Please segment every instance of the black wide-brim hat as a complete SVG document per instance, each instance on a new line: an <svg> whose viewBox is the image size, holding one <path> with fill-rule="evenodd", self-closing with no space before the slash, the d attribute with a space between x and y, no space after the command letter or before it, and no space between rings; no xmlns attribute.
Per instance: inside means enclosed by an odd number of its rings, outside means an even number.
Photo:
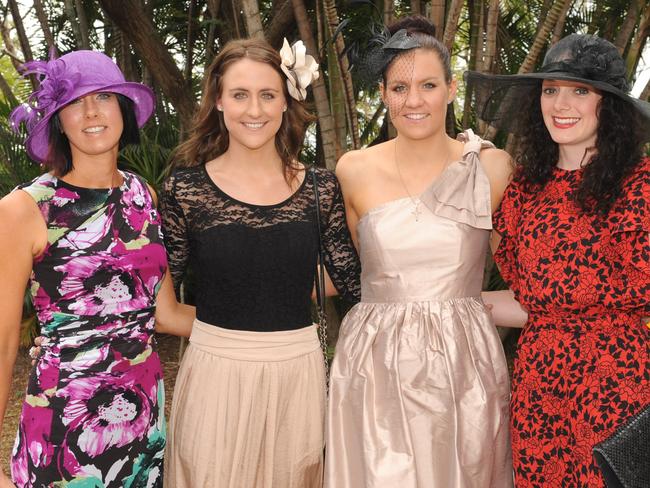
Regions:
<svg viewBox="0 0 650 488"><path fill-rule="evenodd" d="M647 126L650 127L650 103L638 99L629 94L629 88L626 78L626 67L623 59L615 46L608 41L593 35L581 34L572 34L559 41L549 49L539 72L511 75L499 75L469 71L464 75L468 91L472 97L477 116L494 127L517 134L527 129L521 120L525 114L524 108L540 85L543 79L584 83L600 91L612 94L629 103L637 110Z"/></svg>

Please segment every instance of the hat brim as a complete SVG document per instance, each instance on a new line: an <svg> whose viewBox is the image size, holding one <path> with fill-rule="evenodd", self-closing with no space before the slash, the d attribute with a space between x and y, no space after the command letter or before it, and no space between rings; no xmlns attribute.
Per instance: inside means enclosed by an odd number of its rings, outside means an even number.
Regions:
<svg viewBox="0 0 650 488"><path fill-rule="evenodd" d="M633 105L645 120L646 124L650 124L650 103L644 101L634 97L620 90L608 83L591 80L579 77L572 73L559 72L545 73L531 73L508 75L481 73L474 71L466 71L464 75L465 83L473 90L484 91L477 101L476 109L478 117L496 127L518 134L522 128L514 116L508 120L501 117L497 119L490 115L499 112L490 108L490 104L501 103L508 98L513 99L520 98L525 100L526 92L536 87L544 80L555 80L582 83L602 92L610 93ZM516 100L510 100L511 104ZM506 92L513 92L507 95Z"/></svg>
<svg viewBox="0 0 650 488"><path fill-rule="evenodd" d="M155 96L153 92L148 86L135 82L123 82L109 85L101 84L96 84L79 86L54 110L46 115L34 126L25 142L28 155L35 161L42 163L47 158L49 149L49 122L52 116L74 100L91 93L98 92L109 92L123 95L133 101L135 115L138 127L142 127L152 115L155 108Z"/></svg>

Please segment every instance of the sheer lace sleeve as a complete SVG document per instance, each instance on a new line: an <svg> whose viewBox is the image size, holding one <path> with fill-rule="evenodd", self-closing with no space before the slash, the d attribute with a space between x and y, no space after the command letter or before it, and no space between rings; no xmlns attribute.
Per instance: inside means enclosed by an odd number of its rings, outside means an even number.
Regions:
<svg viewBox="0 0 650 488"><path fill-rule="evenodd" d="M165 244L167 250L170 273L171 273L177 295L187 267L189 255L189 249L188 226L185 214L182 207L178 201L177 186L177 181L178 175L174 173L164 181L160 202L160 208Z"/></svg>
<svg viewBox="0 0 650 488"><path fill-rule="evenodd" d="M325 257L325 266L331 279L340 295L348 301L355 303L360 300L360 276L361 268L359 258L351 238L346 219L344 205L340 186L334 174L329 171L318 169L317 174L321 211L322 238Z"/></svg>

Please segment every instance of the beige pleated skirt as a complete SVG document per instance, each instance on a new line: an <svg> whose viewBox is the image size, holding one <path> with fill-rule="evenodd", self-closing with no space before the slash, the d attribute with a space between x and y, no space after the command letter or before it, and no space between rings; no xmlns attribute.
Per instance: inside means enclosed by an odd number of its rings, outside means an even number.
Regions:
<svg viewBox="0 0 650 488"><path fill-rule="evenodd" d="M224 329L197 320L194 324L189 344L180 366L174 392L165 460L164 487L171 488L317 488L322 487L324 437L325 383L323 360L315 326L291 331L269 332L253 332Z"/></svg>

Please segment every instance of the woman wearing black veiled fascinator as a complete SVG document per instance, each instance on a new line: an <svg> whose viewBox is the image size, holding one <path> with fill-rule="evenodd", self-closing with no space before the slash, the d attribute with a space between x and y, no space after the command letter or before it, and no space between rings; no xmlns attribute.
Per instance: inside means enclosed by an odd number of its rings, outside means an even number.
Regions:
<svg viewBox="0 0 650 488"><path fill-rule="evenodd" d="M507 412L509 393L507 365L497 331L480 296L491 225L491 212L498 206L512 170L508 155L467 130L456 141L445 133L446 111L456 92L447 49L435 38L435 29L425 18L414 16L398 20L372 42L363 64L374 83L379 82L381 94L398 135L392 140L343 155L337 166L349 225L362 262L361 289L362 300L347 314L341 327L332 369L327 427L326 486L333 488L383 487L416 488L508 488L512 483Z"/></svg>
<svg viewBox="0 0 650 488"><path fill-rule="evenodd" d="M512 444L516 486L527 487L604 487L603 475L591 454L595 446L650 403L650 330L641 320L650 310L650 158L643 156L643 144L649 140L650 104L629 96L624 62L614 45L596 36L575 34L565 37L549 49L540 72L514 76L468 73L467 79L475 94L480 118L522 137L515 158L520 165L493 220L500 239L495 259L517 302L495 300L495 320L520 306L528 311L528 320L510 324L524 327L519 343L512 386L511 413ZM629 455L647 466L647 446Z"/></svg>

